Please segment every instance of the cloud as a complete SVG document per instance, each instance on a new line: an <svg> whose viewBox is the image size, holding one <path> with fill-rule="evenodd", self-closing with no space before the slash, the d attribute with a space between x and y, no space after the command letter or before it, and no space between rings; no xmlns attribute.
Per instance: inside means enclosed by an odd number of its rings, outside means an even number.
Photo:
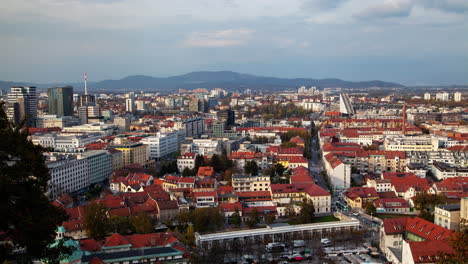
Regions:
<svg viewBox="0 0 468 264"><path fill-rule="evenodd" d="M385 0L383 3L372 5L362 10L354 15L357 18L366 20L371 19L393 18L398 17L396 18L406 17L410 16L413 5L411 1L405 0Z"/></svg>
<svg viewBox="0 0 468 264"><path fill-rule="evenodd" d="M190 46L201 47L223 47L244 45L251 37L254 31L247 29L228 29L226 30L213 31L197 32L192 32L188 39L188 43Z"/></svg>
<svg viewBox="0 0 468 264"><path fill-rule="evenodd" d="M417 1L423 6L429 8L439 9L439 10L452 13L464 13L468 12L468 1L466 0L421 0Z"/></svg>
<svg viewBox="0 0 468 264"><path fill-rule="evenodd" d="M302 3L301 7L307 10L322 10L333 9L338 7L342 4L349 0L304 0Z"/></svg>

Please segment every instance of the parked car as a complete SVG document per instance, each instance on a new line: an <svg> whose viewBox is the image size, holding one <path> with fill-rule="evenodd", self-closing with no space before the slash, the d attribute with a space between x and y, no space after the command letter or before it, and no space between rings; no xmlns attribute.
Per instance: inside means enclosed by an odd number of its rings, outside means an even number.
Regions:
<svg viewBox="0 0 468 264"><path fill-rule="evenodd" d="M324 247L331 246L332 244L332 243L328 238L325 238L321 239L321 245Z"/></svg>

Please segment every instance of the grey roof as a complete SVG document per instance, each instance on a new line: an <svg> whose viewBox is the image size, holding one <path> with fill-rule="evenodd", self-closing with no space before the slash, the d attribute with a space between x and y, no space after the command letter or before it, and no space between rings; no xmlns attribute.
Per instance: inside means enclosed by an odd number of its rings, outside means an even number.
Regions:
<svg viewBox="0 0 468 264"><path fill-rule="evenodd" d="M460 204L448 204L444 205L438 205L437 207L447 211L460 211Z"/></svg>

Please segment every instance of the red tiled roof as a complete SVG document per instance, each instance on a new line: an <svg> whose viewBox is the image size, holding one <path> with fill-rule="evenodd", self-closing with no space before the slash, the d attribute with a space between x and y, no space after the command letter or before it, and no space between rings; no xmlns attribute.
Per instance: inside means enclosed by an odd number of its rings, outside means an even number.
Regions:
<svg viewBox="0 0 468 264"><path fill-rule="evenodd" d="M312 175L309 173L297 173L290 176L290 183L314 183L314 179Z"/></svg>
<svg viewBox="0 0 468 264"><path fill-rule="evenodd" d="M194 192L193 195L194 198L203 197L215 197L216 200L217 194L216 196L216 192L212 191L210 192Z"/></svg>
<svg viewBox="0 0 468 264"><path fill-rule="evenodd" d="M85 251L92 252L101 251L101 246L96 240L92 239L85 239L79 241L80 248Z"/></svg>
<svg viewBox="0 0 468 264"><path fill-rule="evenodd" d="M220 203L219 206L223 212L233 212L237 209L236 208L240 211L242 211L242 203L238 202L233 202L235 203Z"/></svg>
<svg viewBox="0 0 468 264"><path fill-rule="evenodd" d="M106 148L109 144L110 143L100 142L93 142L95 143L91 143L84 146L86 149L91 150L101 150Z"/></svg>
<svg viewBox="0 0 468 264"><path fill-rule="evenodd" d="M80 220L74 220L66 221L62 223L62 226L68 231L82 230L83 228L84 223L82 219L78 219Z"/></svg>
<svg viewBox="0 0 468 264"><path fill-rule="evenodd" d="M304 152L300 149L296 147L293 147L289 148L281 148L281 149L278 153L278 155L292 155L290 154L302 155L303 153Z"/></svg>
<svg viewBox="0 0 468 264"><path fill-rule="evenodd" d="M403 234L405 233L408 221L412 218L409 217L399 217L401 218L385 219L384 218L383 223L385 234L389 235L390 234Z"/></svg>
<svg viewBox="0 0 468 264"><path fill-rule="evenodd" d="M325 154L325 159L329 162L332 168L335 168L343 163L334 153L330 153L326 155Z"/></svg>
<svg viewBox="0 0 468 264"><path fill-rule="evenodd" d="M385 176L385 178L390 180L391 181L391 185L395 187L396 192L405 192L411 187L415 189L416 191L421 192L425 192L431 188L427 178L423 178L417 177L414 174L406 177L389 176Z"/></svg>
<svg viewBox="0 0 468 264"><path fill-rule="evenodd" d="M103 247L113 247L127 245L131 246L131 244L126 238L121 235L117 233L113 233L110 237L107 237L103 245Z"/></svg>
<svg viewBox="0 0 468 264"><path fill-rule="evenodd" d="M268 191L249 191L247 192L236 192L236 195L240 198L246 198L263 197L271 197L271 193Z"/></svg>
<svg viewBox="0 0 468 264"><path fill-rule="evenodd" d="M197 154L195 153L187 152L189 153L186 153L182 154L180 158L188 158L193 159L195 158Z"/></svg>
<svg viewBox="0 0 468 264"><path fill-rule="evenodd" d="M206 167L200 166L202 167L199 167L197 174L197 176L202 177L208 176L212 176L214 172L214 171L213 167L209 167L205 166Z"/></svg>
<svg viewBox="0 0 468 264"><path fill-rule="evenodd" d="M236 152L232 152L230 157L228 158L233 159L254 159L255 157L255 152L244 152L238 151Z"/></svg>
<svg viewBox="0 0 468 264"><path fill-rule="evenodd" d="M110 217L115 216L123 216L127 217L130 216L130 208L126 207L124 208L120 208L108 210L110 211L108 212Z"/></svg>
<svg viewBox="0 0 468 264"><path fill-rule="evenodd" d="M67 215L68 215L70 220L79 219L81 219L84 215L84 207L82 206L77 206L79 207L66 208L65 211Z"/></svg>
<svg viewBox="0 0 468 264"><path fill-rule="evenodd" d="M222 194L229 193L233 193L234 191L234 190L233 186L219 186L217 192L218 190L218 193Z"/></svg>
<svg viewBox="0 0 468 264"><path fill-rule="evenodd" d="M301 156L277 156L274 158L278 161L288 161L290 163L298 163L303 164L308 163L307 159Z"/></svg>
<svg viewBox="0 0 468 264"><path fill-rule="evenodd" d="M195 178L193 177L180 177L179 179L179 183L185 183L194 184L195 182Z"/></svg>
<svg viewBox="0 0 468 264"><path fill-rule="evenodd" d="M167 232L162 233L140 234L128 235L124 237L131 243L133 248L153 247L160 246L167 246L172 244L176 242L178 242L178 240L172 233L168 232Z"/></svg>
<svg viewBox="0 0 468 264"><path fill-rule="evenodd" d="M178 205L177 201L173 200L169 200L171 201L157 201L157 203L159 210L171 210L180 208L178 206Z"/></svg>
<svg viewBox="0 0 468 264"><path fill-rule="evenodd" d="M291 137L290 142L298 144L304 144L304 140L298 136L296 136L292 138Z"/></svg>
<svg viewBox="0 0 468 264"><path fill-rule="evenodd" d="M97 202L99 202L105 206L107 208L121 208L125 206L125 204L123 198L119 196L114 195L111 195L107 196L103 199L97 200Z"/></svg>
<svg viewBox="0 0 468 264"><path fill-rule="evenodd" d="M446 149L450 151L463 152L468 152L468 145L457 145L453 146Z"/></svg>
<svg viewBox="0 0 468 264"><path fill-rule="evenodd" d="M407 231L408 231L422 238L429 240L442 240L447 238L453 234L453 231L447 229L420 218L416 217L409 220L407 224Z"/></svg>
<svg viewBox="0 0 468 264"><path fill-rule="evenodd" d="M357 197L364 198L377 198L379 197L375 188L373 187L352 187L347 191L343 194L347 197L353 200L357 198Z"/></svg>
<svg viewBox="0 0 468 264"><path fill-rule="evenodd" d="M254 210L257 210L258 213L263 214L277 214L277 210L276 206L258 206L256 207L244 207L242 210L242 214L245 215L251 214Z"/></svg>
<svg viewBox="0 0 468 264"><path fill-rule="evenodd" d="M400 198L386 198L380 199L380 198L373 201L373 202L376 208L410 208L410 206L408 202L404 199Z"/></svg>
<svg viewBox="0 0 468 264"><path fill-rule="evenodd" d="M395 193L394 191L387 191L385 192L380 192L378 193L379 197L379 198L384 199L394 198L398 198L398 197Z"/></svg>
<svg viewBox="0 0 468 264"><path fill-rule="evenodd" d="M325 145L324 143L323 150L325 152L357 152L362 150L362 149L360 145L356 143L326 143Z"/></svg>
<svg viewBox="0 0 468 264"><path fill-rule="evenodd" d="M448 241L438 241L431 240L427 241L422 241L418 242L412 241L408 241L412 256L415 263L433 263L437 262L437 260L441 253L446 253L450 254L454 252L453 248L450 245Z"/></svg>

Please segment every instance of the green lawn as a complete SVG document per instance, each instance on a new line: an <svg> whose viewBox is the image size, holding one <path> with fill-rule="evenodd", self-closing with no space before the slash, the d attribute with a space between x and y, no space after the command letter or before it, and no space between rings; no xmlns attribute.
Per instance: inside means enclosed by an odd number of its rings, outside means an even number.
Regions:
<svg viewBox="0 0 468 264"><path fill-rule="evenodd" d="M312 223L329 222L336 221L340 221L340 220L332 215L327 215L329 216L318 217L314 217L312 221Z"/></svg>
<svg viewBox="0 0 468 264"><path fill-rule="evenodd" d="M340 220L332 215L327 215L329 216L315 217L314 217L310 223L318 223L327 222L340 221ZM287 221L288 224L293 225L299 224L297 219L292 219Z"/></svg>

